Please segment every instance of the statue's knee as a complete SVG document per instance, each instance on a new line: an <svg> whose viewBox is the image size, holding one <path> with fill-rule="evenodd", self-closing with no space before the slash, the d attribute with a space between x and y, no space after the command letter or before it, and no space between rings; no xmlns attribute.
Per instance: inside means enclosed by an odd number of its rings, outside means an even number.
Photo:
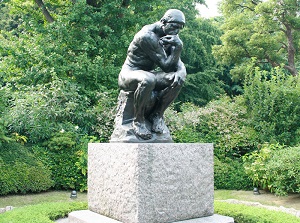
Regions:
<svg viewBox="0 0 300 223"><path fill-rule="evenodd" d="M155 85L156 85L156 81L155 78L150 77L143 79L143 81L141 83L142 86L149 88L154 89Z"/></svg>

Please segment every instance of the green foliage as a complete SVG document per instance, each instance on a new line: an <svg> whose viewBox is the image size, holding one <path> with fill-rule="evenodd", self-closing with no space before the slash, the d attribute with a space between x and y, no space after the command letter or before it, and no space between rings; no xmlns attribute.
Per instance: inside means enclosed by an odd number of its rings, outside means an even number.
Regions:
<svg viewBox="0 0 300 223"><path fill-rule="evenodd" d="M7 96L5 91L3 90L5 89L0 88L0 148L2 144L2 143L6 143L12 141L12 139L6 135L8 134L6 127L6 123L7 123L4 117L4 115L7 111L6 112L7 100ZM1 81L0 83L1 85Z"/></svg>
<svg viewBox="0 0 300 223"><path fill-rule="evenodd" d="M270 177L270 183L268 187L271 191L278 195L286 195L289 193L300 193L300 146L296 147L293 147L274 152L271 160L265 165L268 170L268 174L272 177Z"/></svg>
<svg viewBox="0 0 300 223"><path fill-rule="evenodd" d="M247 155L243 157L244 165L246 172L252 180L254 186L263 188L267 188L269 177L266 167L266 163L270 160L272 155L272 151L280 149L283 149L283 147L277 144L270 144L272 145L265 144L258 150L248 154Z"/></svg>
<svg viewBox="0 0 300 223"><path fill-rule="evenodd" d="M214 205L215 211L215 213L222 215L233 217L235 222L242 223L284 223L291 222L296 223L300 222L300 219L295 216L285 213L278 211L269 210L262 208L249 206L238 204L232 204L225 202L215 201Z"/></svg>
<svg viewBox="0 0 300 223"><path fill-rule="evenodd" d="M43 163L35 158L33 154L29 152L27 148L18 143L12 142L2 144L0 151L0 173L1 171L0 180L0 195L3 195L11 193L18 193L37 192L44 191L52 187L53 183L51 179L51 173L50 169L46 167Z"/></svg>
<svg viewBox="0 0 300 223"><path fill-rule="evenodd" d="M77 147L78 149L76 153L77 158L77 162L75 164L77 168L78 171L80 171L83 177L82 176L82 180L80 183L80 191L87 191L88 187L87 186L87 182L88 164L88 143L92 143L97 141L97 138L92 136L85 136L81 137Z"/></svg>
<svg viewBox="0 0 300 223"><path fill-rule="evenodd" d="M254 56L257 60L257 66L267 69L285 64L284 68L292 74L297 75L297 61L299 57L299 40L300 36L298 31L300 26L300 19L297 15L299 7L299 1L282 1L279 5L277 0L262 1L240 0L223 0L221 6L222 13L226 19L222 28L224 32L221 38L223 44L214 47L214 54L221 63L228 65L236 65L230 72L236 80L243 80L246 74L246 67Z"/></svg>
<svg viewBox="0 0 300 223"><path fill-rule="evenodd" d="M220 161L216 156L214 159L214 185L215 189L237 190L244 190L251 189L252 187L252 182L245 172L245 170L243 166L243 164L240 160L236 159L233 160L228 158L222 161Z"/></svg>
<svg viewBox="0 0 300 223"><path fill-rule="evenodd" d="M117 96L116 94L102 93L104 94L100 94L100 98L101 98L97 104L92 110L91 112L96 115L96 122L93 127L93 131L99 136L99 141L102 142L109 142L110 137L112 134L114 127L114 120L116 112L117 100L116 102Z"/></svg>
<svg viewBox="0 0 300 223"><path fill-rule="evenodd" d="M43 85L39 85L35 87L25 87L23 91L18 91L13 94L10 104L10 112L7 116L6 119L9 124L9 128L11 132L15 132L28 137L29 142L36 142L47 139L50 137L53 132L67 127L84 126L87 116L86 109L89 105L90 101L87 97L80 94L80 88L75 84L66 81L56 80L49 84Z"/></svg>
<svg viewBox="0 0 300 223"><path fill-rule="evenodd" d="M70 212L78 210L82 210L87 209L87 203L81 202L55 202L51 203L44 203L36 205L31 205L24 207L20 208L16 208L12 211L6 212L0 215L0 222L19 223L53 223L53 219L54 220L67 216Z"/></svg>
<svg viewBox="0 0 300 223"><path fill-rule="evenodd" d="M5 46L2 52L5 56L0 66L0 72L7 82L29 85L44 84L51 81L57 77L60 79L67 79L72 82L76 81L83 89L87 91L105 89L105 87L114 88L117 86L116 80L119 68L114 65L120 66L124 58L120 59L121 55L125 55L126 50L121 41L126 39L125 35L117 42L117 37L113 35L114 31L118 32L105 24L108 18L107 11L97 11L90 7L83 1L79 1L75 4L65 6L61 2L60 9L67 8L68 13L57 15L56 22L45 26L41 25L41 19L39 16L28 18L26 11L35 11L32 15L36 14L35 5L26 0L25 3L18 3L6 6L18 13L23 19L18 28L18 35L12 35L6 31L4 40ZM23 4L25 12L20 13L18 4ZM117 25L115 22L110 25ZM118 49L112 53L113 49Z"/></svg>
<svg viewBox="0 0 300 223"><path fill-rule="evenodd" d="M272 145L264 144L260 150L251 153L243 157L246 172L252 180L254 185L269 190L277 195L287 195L288 193L295 192L299 193L300 183L300 147L295 147L285 148L279 145Z"/></svg>
<svg viewBox="0 0 300 223"><path fill-rule="evenodd" d="M242 97L237 97L233 100L227 97L223 97L218 100L212 101L205 108L200 108L188 103L184 104L181 108L183 112L176 112L169 110L166 114L166 120L170 128L173 138L177 142L205 142L214 143L214 154L221 160L225 159L225 157L231 157L229 158L239 157L253 150L255 146L256 142L257 133L251 128L249 126L246 115L246 108L244 107Z"/></svg>
<svg viewBox="0 0 300 223"><path fill-rule="evenodd" d="M221 31L213 21L206 19L197 18L196 20L192 20L188 21L185 27L180 34L184 44L184 49L182 53L182 60L186 65L188 74L191 74L211 69L216 63L216 62L212 54L212 46L221 43L220 41Z"/></svg>
<svg viewBox="0 0 300 223"><path fill-rule="evenodd" d="M216 68L216 62L212 54L212 46L220 42L219 38L221 34L218 27L210 20L206 19L197 19L186 22L187 24L180 35L184 43L184 49L182 55L182 59L186 66L188 75L182 90L178 97L177 101L184 102L190 102L196 105L201 106L205 105L211 100L216 98L223 93L223 83L219 81L217 77L220 75L221 71Z"/></svg>
<svg viewBox="0 0 300 223"><path fill-rule="evenodd" d="M219 71L210 69L212 70L208 71L200 72L192 74L188 74L187 77L186 81L176 101L181 102L179 103L189 102L194 104L198 106L203 106L205 105L212 100L217 98L224 93L224 90L222 89L223 85L216 77L219 72Z"/></svg>
<svg viewBox="0 0 300 223"><path fill-rule="evenodd" d="M44 147L38 146L33 146L33 151L36 157L38 157L43 161L44 165L48 166L52 173L51 176L54 183L54 189L74 189L84 191L87 189L87 161L86 150L88 142L92 142L95 141L95 137L91 137L73 132L68 132L63 130L56 133L48 140L44 142Z"/></svg>
<svg viewBox="0 0 300 223"><path fill-rule="evenodd" d="M282 69L278 68L271 70L271 72L262 71L257 68L252 70L253 75L250 73L246 81L244 97L252 127L258 132L261 132L258 136L259 141L263 143L265 142L285 144L288 145L297 145L300 141L300 90L299 77L286 76Z"/></svg>

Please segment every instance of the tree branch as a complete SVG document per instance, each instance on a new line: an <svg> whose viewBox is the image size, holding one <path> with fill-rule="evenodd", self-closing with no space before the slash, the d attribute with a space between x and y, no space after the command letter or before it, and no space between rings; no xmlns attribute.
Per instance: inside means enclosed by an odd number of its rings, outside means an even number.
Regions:
<svg viewBox="0 0 300 223"><path fill-rule="evenodd" d="M35 0L35 2L39 7L40 8L42 9L42 12L47 21L50 23L54 22L54 21L53 17L52 17L44 4L42 0Z"/></svg>
<svg viewBox="0 0 300 223"><path fill-rule="evenodd" d="M236 4L234 5L238 6L242 8L242 10L247 9L251 10L249 11L253 11L255 10L247 6L245 6L241 4Z"/></svg>

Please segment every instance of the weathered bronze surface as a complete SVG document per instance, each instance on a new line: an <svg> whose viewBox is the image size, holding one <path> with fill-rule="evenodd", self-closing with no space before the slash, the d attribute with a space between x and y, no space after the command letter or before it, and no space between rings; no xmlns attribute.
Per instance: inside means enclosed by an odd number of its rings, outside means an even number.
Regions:
<svg viewBox="0 0 300 223"><path fill-rule="evenodd" d="M178 95L186 77L186 69L180 58L183 46L183 44L179 37L179 31L185 26L185 19L184 14L179 10L170 8L158 22L144 26L135 36L128 49L126 59L119 75L118 82L120 89L117 114L115 121L115 128L111 138L111 142L172 142L169 131L164 121L164 113L167 108L174 100Z"/></svg>

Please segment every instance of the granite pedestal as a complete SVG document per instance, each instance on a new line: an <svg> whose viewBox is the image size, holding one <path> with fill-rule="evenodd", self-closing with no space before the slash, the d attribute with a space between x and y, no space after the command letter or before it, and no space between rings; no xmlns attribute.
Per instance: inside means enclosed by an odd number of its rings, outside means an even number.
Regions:
<svg viewBox="0 0 300 223"><path fill-rule="evenodd" d="M173 222L188 223L204 223L208 222L217 223L232 223L234 219L227 217L214 215L213 200L214 187L213 180L213 144L185 144L163 143L94 143L89 145L88 176L88 199L89 211L84 212L74 212L69 215L70 222L73 223L152 223L169 223Z"/></svg>

